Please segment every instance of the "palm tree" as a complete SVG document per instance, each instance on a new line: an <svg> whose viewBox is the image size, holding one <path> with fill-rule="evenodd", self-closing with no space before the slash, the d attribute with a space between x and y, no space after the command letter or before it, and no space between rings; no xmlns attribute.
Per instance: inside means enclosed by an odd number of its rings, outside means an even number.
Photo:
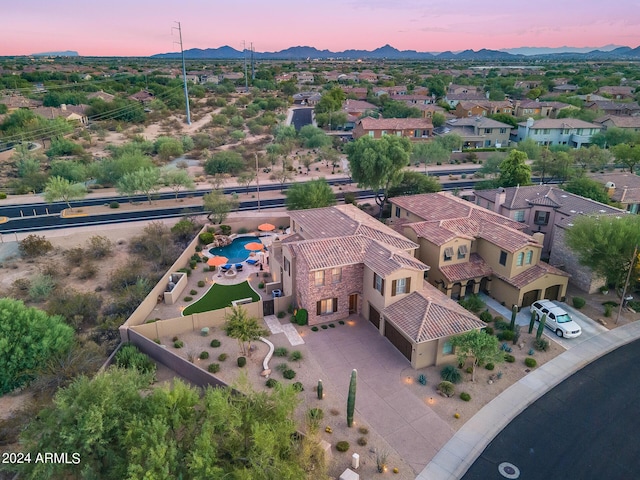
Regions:
<svg viewBox="0 0 640 480"><path fill-rule="evenodd" d="M258 319L254 317L250 317L245 309L240 306L231 307L232 313L226 316L226 322L224 328L226 333L229 337L237 339L241 349L242 355L246 355L250 350L251 342L257 340L262 336L268 335L268 331L260 326ZM248 343L248 348L245 348L245 343Z"/></svg>

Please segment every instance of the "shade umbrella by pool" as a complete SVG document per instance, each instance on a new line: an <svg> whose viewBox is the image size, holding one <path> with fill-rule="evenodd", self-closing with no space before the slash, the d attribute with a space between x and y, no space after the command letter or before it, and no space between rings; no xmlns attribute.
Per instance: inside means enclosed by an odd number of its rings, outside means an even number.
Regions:
<svg viewBox="0 0 640 480"><path fill-rule="evenodd" d="M207 264L210 266L218 267L227 263L228 262L228 258L223 256L215 256L208 259Z"/></svg>
<svg viewBox="0 0 640 480"><path fill-rule="evenodd" d="M258 242L251 242L246 244L245 244L244 248L251 251L259 251L263 250L264 246L262 243Z"/></svg>
<svg viewBox="0 0 640 480"><path fill-rule="evenodd" d="M275 228L276 227L272 224L268 223L264 223L258 226L258 230L266 232L269 231L273 231Z"/></svg>

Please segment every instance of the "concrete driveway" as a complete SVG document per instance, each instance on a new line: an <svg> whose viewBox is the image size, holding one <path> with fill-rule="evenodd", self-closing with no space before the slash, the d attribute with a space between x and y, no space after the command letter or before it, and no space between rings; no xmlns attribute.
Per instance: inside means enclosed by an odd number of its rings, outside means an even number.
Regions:
<svg viewBox="0 0 640 480"><path fill-rule="evenodd" d="M545 327L544 334L549 340L557 343L567 350L601 333L609 331L607 328L599 324L579 311L563 302L554 301L555 304L567 311L574 321L579 324L582 330L582 334L574 339L561 338L549 329ZM504 317L506 321L510 321L511 315L511 310L503 306L495 300L482 293L479 295L487 305ZM527 307L521 310L517 315L516 320L516 324L528 329L530 318L530 309ZM534 328L537 328L537 324Z"/></svg>
<svg viewBox="0 0 640 480"><path fill-rule="evenodd" d="M304 337L309 352L318 362L324 372L325 392L330 388L337 392L343 392L345 403L352 369L358 370L356 413L391 445L416 473L421 471L454 434L454 430L402 382L408 376L415 378L416 374L409 362L385 337L381 336L373 325L364 318L351 316L345 324L316 332L310 332Z"/></svg>

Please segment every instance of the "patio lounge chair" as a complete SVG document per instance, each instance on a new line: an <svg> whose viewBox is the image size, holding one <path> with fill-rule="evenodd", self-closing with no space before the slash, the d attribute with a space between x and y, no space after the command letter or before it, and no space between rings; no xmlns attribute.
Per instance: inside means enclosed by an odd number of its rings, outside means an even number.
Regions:
<svg viewBox="0 0 640 480"><path fill-rule="evenodd" d="M226 272L227 271L232 268L232 264L225 264L220 267L222 271Z"/></svg>
<svg viewBox="0 0 640 480"><path fill-rule="evenodd" d="M243 267L242 263L236 263L235 265L235 269L238 271L242 271Z"/></svg>
<svg viewBox="0 0 640 480"><path fill-rule="evenodd" d="M250 265L255 265L260 262L259 261L259 260L252 258L250 258L246 260L246 263Z"/></svg>

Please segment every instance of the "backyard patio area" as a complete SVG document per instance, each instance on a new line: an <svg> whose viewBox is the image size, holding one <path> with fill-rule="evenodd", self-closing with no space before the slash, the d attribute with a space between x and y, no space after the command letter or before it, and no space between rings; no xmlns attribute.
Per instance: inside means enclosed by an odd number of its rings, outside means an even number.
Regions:
<svg viewBox="0 0 640 480"><path fill-rule="evenodd" d="M254 302L260 300L260 296L249 284L246 280L241 283L232 285L224 285L215 283L195 302L186 307L181 314L188 315L224 308L232 305L233 301L249 298Z"/></svg>

